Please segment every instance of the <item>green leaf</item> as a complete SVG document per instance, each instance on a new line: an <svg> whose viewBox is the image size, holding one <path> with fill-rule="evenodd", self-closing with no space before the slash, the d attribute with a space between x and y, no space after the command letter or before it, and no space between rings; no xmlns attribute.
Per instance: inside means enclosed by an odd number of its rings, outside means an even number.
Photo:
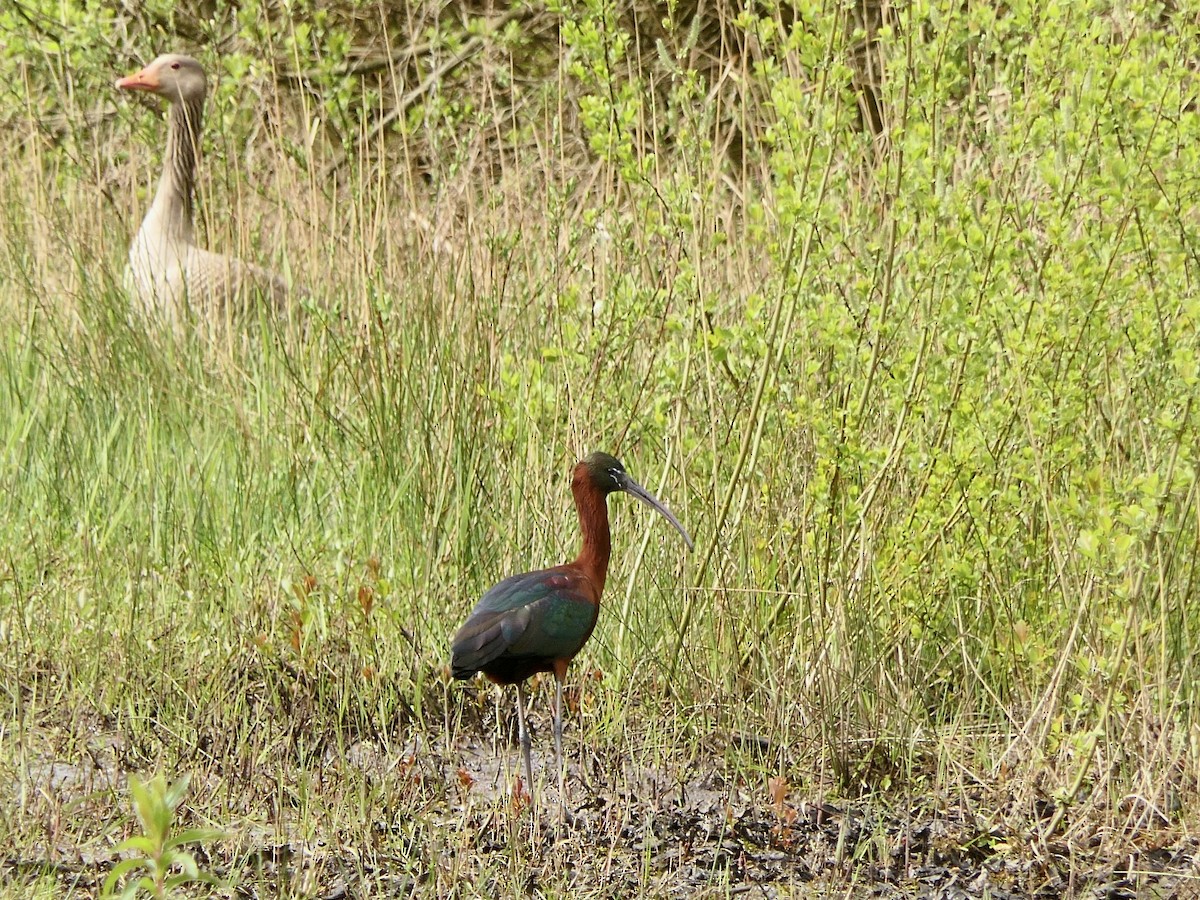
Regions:
<svg viewBox="0 0 1200 900"><path fill-rule="evenodd" d="M145 876L127 884L121 895L122 898L127 898L131 900L137 896L139 892L143 891L152 896L157 896L157 887L153 879L147 876Z"/></svg>
<svg viewBox="0 0 1200 900"><path fill-rule="evenodd" d="M190 782L190 774L184 774L173 784L165 791L165 801L170 810L174 811L179 805L186 793Z"/></svg>
<svg viewBox="0 0 1200 900"><path fill-rule="evenodd" d="M205 843L226 838L226 833L218 829L192 828L179 833L168 840L164 846L169 849L192 843Z"/></svg>
<svg viewBox="0 0 1200 900"><path fill-rule="evenodd" d="M143 835L136 835L128 838L119 844L115 849L117 853L133 851L140 853L145 856L156 856L159 852L162 845L158 842L150 838Z"/></svg>
<svg viewBox="0 0 1200 900"><path fill-rule="evenodd" d="M123 860L114 866L110 871L104 882L102 893L105 895L111 895L118 881L126 874L139 868L146 867L147 864L145 860L135 858Z"/></svg>
<svg viewBox="0 0 1200 900"><path fill-rule="evenodd" d="M181 868L189 880L197 877L198 871L198 867L192 854L185 851L173 851L170 855L170 861L169 865L172 867L177 866Z"/></svg>

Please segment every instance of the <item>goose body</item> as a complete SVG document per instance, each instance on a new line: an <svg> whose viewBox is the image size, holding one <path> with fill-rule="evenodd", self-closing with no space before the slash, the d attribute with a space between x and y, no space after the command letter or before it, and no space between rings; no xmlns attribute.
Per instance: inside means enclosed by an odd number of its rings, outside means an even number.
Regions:
<svg viewBox="0 0 1200 900"><path fill-rule="evenodd" d="M155 93L170 102L164 167L153 202L131 244L125 279L130 296L149 314L180 321L189 310L204 317L227 311L230 304L260 296L276 310L282 309L289 293L287 283L273 272L230 256L212 252L196 246L193 227L195 172L200 142L207 83L204 70L194 58L178 54L161 55L140 71L115 82L118 89Z"/></svg>

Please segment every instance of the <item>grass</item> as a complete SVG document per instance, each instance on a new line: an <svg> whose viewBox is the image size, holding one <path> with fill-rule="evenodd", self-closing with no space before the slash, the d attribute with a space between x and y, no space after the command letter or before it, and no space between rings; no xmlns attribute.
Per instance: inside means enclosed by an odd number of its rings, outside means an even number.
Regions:
<svg viewBox="0 0 1200 900"><path fill-rule="evenodd" d="M200 201L206 244L293 271L318 298L303 330L264 321L211 340L129 322L118 276L156 169L161 120L129 103L89 126L80 94L65 103L70 139L52 140L28 104L0 165L0 664L3 896L96 895L120 842L137 831L126 778L191 777L179 824L225 833L194 853L201 867L259 896L322 896L344 883L355 896L733 892L749 882L842 895L949 860L1025 892L1081 893L1108 877L1145 887L1167 851L1190 860L1198 806L1194 700L1196 513L1196 140L1190 63L1179 40L1141 13L1125 20L1052 7L1065 25L1102 29L1091 42L1055 45L1052 28L1022 30L1019 11L986 33L992 70L955 70L970 10L922 43L902 28L882 43L887 134L864 138L841 66L844 34L831 24L780 43L762 33L778 72L743 72L770 100L742 171L730 177L711 104L667 126L649 100L613 92L594 120L544 117L507 143L444 119L394 136L392 167L365 153L327 180L324 144L298 149L297 123L321 114L305 97L279 97L247 138L245 98L222 93L211 114ZM566 478L588 449L609 449L673 509L698 541L690 557L664 522L618 497L611 503L616 549L598 630L572 669L567 744L583 828L552 840L547 809L523 811L507 788L517 757L511 699L449 681L446 641L478 596L505 574L570 558L577 539ZM537 760L551 760L548 683L537 684L533 704ZM424 180L400 165L436 138L444 151ZM649 146L600 128L632 111ZM576 59L594 60L587 35L563 35Z"/></svg>

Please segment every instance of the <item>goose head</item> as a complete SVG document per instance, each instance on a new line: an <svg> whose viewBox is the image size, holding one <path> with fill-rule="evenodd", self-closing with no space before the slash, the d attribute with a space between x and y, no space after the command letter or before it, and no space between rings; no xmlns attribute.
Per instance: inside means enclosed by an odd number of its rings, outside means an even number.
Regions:
<svg viewBox="0 0 1200 900"><path fill-rule="evenodd" d="M159 56L138 72L117 80L116 87L123 90L141 91L157 94L172 103L192 103L204 98L206 90L206 79L204 71L199 62L189 56L178 54L165 54Z"/></svg>

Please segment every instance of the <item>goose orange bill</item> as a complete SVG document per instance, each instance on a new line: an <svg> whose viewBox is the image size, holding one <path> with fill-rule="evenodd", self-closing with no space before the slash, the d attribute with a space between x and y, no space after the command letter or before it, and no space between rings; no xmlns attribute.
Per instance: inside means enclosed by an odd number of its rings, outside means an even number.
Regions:
<svg viewBox="0 0 1200 900"><path fill-rule="evenodd" d="M147 91L152 92L158 90L161 85L156 71L153 71L151 66L147 66L138 72L118 79L115 83L117 89Z"/></svg>

